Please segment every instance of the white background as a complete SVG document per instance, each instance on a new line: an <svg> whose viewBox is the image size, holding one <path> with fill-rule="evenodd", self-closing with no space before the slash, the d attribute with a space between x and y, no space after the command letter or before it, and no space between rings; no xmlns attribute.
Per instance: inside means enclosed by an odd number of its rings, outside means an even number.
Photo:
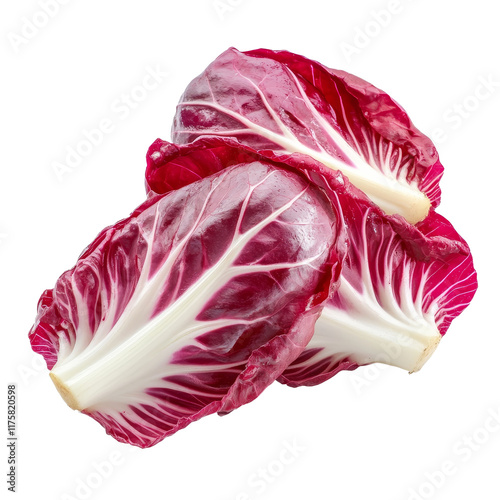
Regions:
<svg viewBox="0 0 500 500"><path fill-rule="evenodd" d="M222 0L216 4L211 0L125 2L116 0L52 2L51 16L44 15L39 1L2 2L0 17L1 91L0 263L1 267L2 437L7 435L6 415L7 383L17 383L18 438L17 498L45 500L139 498L188 500L303 499L393 500L499 498L500 424L493 425L493 415L500 417L498 355L500 344L498 321L499 299L498 231L500 76L498 15L491 0L469 2L418 0L306 1ZM222 418L214 415L203 419L150 449L142 450L113 441L94 420L70 410L56 392L39 357L31 352L27 334L35 316L38 297L69 267L101 228L125 216L144 199L143 178L146 148L158 137L168 139L176 102L185 86L219 54L232 45L244 51L260 47L286 49L351 72L385 90L405 107L416 126L435 138L445 170L441 211L471 245L479 278L479 290L471 306L453 324L435 354L419 373L410 376L401 370L377 365L342 374L315 388L292 389L275 384L252 403ZM73 170L58 178L53 166L105 119L112 129ZM145 94L136 89L151 68L158 70L160 83ZM3 496L6 491L7 447L0 455ZM133 92L142 100L124 106L123 95ZM285 453L286 444L295 448L295 454Z"/></svg>

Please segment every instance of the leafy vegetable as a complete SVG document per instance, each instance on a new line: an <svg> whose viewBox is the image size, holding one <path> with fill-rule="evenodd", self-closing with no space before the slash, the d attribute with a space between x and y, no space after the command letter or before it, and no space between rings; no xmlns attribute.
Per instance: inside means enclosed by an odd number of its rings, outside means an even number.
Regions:
<svg viewBox="0 0 500 500"><path fill-rule="evenodd" d="M470 302L477 288L477 280L469 248L447 220L433 211L415 228L397 219L387 217L374 207L362 202L351 203L344 197L342 203L344 218L349 229L350 247L343 265L340 287L331 297L316 324L315 333L307 348L284 373L280 381L292 386L318 384L331 377L341 370L377 362L397 366L411 372L419 370L432 354L454 318L458 316Z"/></svg>
<svg viewBox="0 0 500 500"><path fill-rule="evenodd" d="M52 380L68 405L94 418L117 440L148 448L202 416L217 412L222 415L256 398L274 379L291 386L319 384L339 371L378 361L416 372L427 361L451 323L470 302L478 286L469 248L448 221L434 211L440 200L439 182L443 170L432 142L413 126L405 112L387 94L358 78L288 52L261 50L242 53L230 48L189 85L179 105L173 128L174 144L157 139L147 153L146 186L149 198L127 218L103 230L70 269L40 298L37 317L29 336L33 349L45 357Z"/></svg>
<svg viewBox="0 0 500 500"><path fill-rule="evenodd" d="M298 356L310 340L321 307L339 278L342 246L337 233L342 223L323 192L297 172L281 169L268 162L251 161L231 167L165 195L153 195L129 217L103 230L78 259L77 265L59 278L53 290L47 290L41 297L36 321L29 335L33 349L45 357L55 385L69 406L93 417L116 439L142 447L150 446L202 416L216 412L224 414L254 399Z"/></svg>
<svg viewBox="0 0 500 500"><path fill-rule="evenodd" d="M329 378L339 371L378 361L403 368L411 372L419 370L434 351L453 318L459 315L472 299L477 287L477 281L469 248L447 220L433 211L421 222L414 226L401 217L386 215L338 174L333 173L310 157L295 154L290 156L274 156L275 162L282 161L301 169L307 176L324 189L343 215L349 244L347 256L343 262L339 288L331 296L317 322L314 336L304 351L279 380L292 386L317 384ZM206 137L186 146L176 146L159 139L148 150L146 176L148 188L154 192L163 193L223 169L225 165L243 157L258 158L257 153L247 146L239 145L229 138Z"/></svg>
<svg viewBox="0 0 500 500"><path fill-rule="evenodd" d="M414 127L404 110L385 93L359 78L342 71L333 70L301 56L284 51L258 50L243 53L233 48L223 53L198 77L189 84L179 104L172 131L173 142L181 144L188 143L203 135L215 135L235 138L264 154L271 151L275 154L297 152L306 154L330 168L339 170L347 176L352 183L389 214L402 214L411 224L424 219L431 206L438 206L440 195L439 182L443 170L436 151L430 140Z"/></svg>

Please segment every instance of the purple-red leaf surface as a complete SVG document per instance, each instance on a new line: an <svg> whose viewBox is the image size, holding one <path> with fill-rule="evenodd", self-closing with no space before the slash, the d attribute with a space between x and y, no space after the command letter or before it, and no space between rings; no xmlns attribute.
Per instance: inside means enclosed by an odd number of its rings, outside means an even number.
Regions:
<svg viewBox="0 0 500 500"><path fill-rule="evenodd" d="M172 131L175 145L158 139L148 150L146 177L147 200L127 218L103 230L84 251L73 268L60 276L53 289L43 292L30 338L33 350L44 356L53 382L69 406L91 416L119 441L148 448L202 416L217 412L222 415L256 398L274 379L291 386L319 384L341 370L379 361L415 372L425 363L454 319L469 304L478 286L469 248L450 223L434 211L440 200L439 182L443 170L432 142L414 127L404 110L388 95L359 78L285 51L256 50L244 53L229 48L188 86L179 104Z"/></svg>
<svg viewBox="0 0 500 500"><path fill-rule="evenodd" d="M329 378L339 371L378 361L401 367L411 372L419 370L433 352L452 321L470 302L477 288L477 280L469 248L447 220L432 210L424 221L412 226L402 216L388 216L338 173L334 173L313 159L296 153L292 155L272 155L277 165L298 167L310 179L327 193L337 211L342 213L349 248L343 262L339 288L332 294L316 324L314 337L300 356L284 373L279 380L292 386L317 384ZM147 155L146 185L151 192L163 193L221 170L236 161L253 161L260 156L248 146L239 145L229 138L208 137L197 139L192 145L176 146L159 139L152 144Z"/></svg>
<svg viewBox="0 0 500 500"><path fill-rule="evenodd" d="M329 69L319 63L289 52L261 49L243 53L231 48L218 57L203 73L188 85L179 103L172 130L173 143L183 144L191 142L200 136L213 135L232 137L264 154L270 151L274 154L298 152L309 155L330 168L344 173L352 183L389 214L400 214L413 224L424 219L431 206L438 206L440 195L439 183L443 169L431 140L416 129L403 109L385 93L363 80L343 71Z"/></svg>
<svg viewBox="0 0 500 500"><path fill-rule="evenodd" d="M46 291L40 299L37 319L29 335L33 349L45 357L53 380L66 403L98 420L115 439L146 448L203 416L215 412L226 413L256 398L303 350L312 337L315 321L339 276L338 229L341 225L330 201L318 187L299 173L264 162L249 161L231 166L165 195L153 195L127 218L103 230L79 258L77 264L59 278L53 290Z"/></svg>
<svg viewBox="0 0 500 500"><path fill-rule="evenodd" d="M341 196L344 219L348 228L350 246L343 264L339 289L330 298L316 324L315 333L307 348L278 380L291 386L313 385L323 382L342 370L377 362L400 367L410 372L418 371L433 353L451 323L469 304L477 290L477 280L470 251L464 240L459 236L448 221L432 210L422 223L412 226L398 218L384 216L377 208L360 201L353 203Z"/></svg>

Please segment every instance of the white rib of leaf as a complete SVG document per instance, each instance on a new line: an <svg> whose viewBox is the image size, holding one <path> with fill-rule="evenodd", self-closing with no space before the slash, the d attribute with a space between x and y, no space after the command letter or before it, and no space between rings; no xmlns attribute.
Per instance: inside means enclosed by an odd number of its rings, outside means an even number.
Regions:
<svg viewBox="0 0 500 500"><path fill-rule="evenodd" d="M432 272L432 265L423 272L415 272L415 264L408 258L403 259L403 276L398 283L394 283L394 256L398 247L388 241L383 256L368 253L369 240L366 231L367 212L364 216L360 241L355 244L360 253L359 260L361 264L359 278L354 285L341 274L340 286L337 292L345 309L332 304L327 304L316 324L315 333L306 349L318 349L317 353L305 361L293 365L294 369L306 368L329 358L331 369L337 363L347 358L360 365L376 361L380 361L412 371L418 370L440 341L436 313L441 305L442 294L424 306L424 292L427 297L433 292L424 288ZM379 265L370 268L369 261L383 258L383 277L378 274Z"/></svg>
<svg viewBox="0 0 500 500"><path fill-rule="evenodd" d="M75 397L86 410L106 412L110 407L123 409L125 404L134 404L135 398L151 387L166 387L165 377L193 372L198 370L191 365L173 364L169 362L173 355L184 347L195 344L195 338L214 330L233 325L250 324L263 318L247 321L231 318L208 321L199 321L195 319L203 309L209 299L235 276L252 273L269 273L275 270L303 266L312 266L320 254L297 262L244 266L234 266L233 263L247 243L266 226L275 221L305 193L306 188L244 233L240 233L242 218L251 195L264 179L249 189L241 207L233 242L215 265L205 271L189 289L173 303L151 318L158 297L175 261L192 235L204 213L202 208L192 228L169 254L154 276L148 278L155 231L149 232L148 253L137 288L119 320L106 334L105 330L110 326L105 324L87 347L69 360L60 360L51 372L73 388ZM242 362L211 366L210 370L226 370ZM206 371L207 367L200 367L199 371ZM155 224L159 217L156 213Z"/></svg>

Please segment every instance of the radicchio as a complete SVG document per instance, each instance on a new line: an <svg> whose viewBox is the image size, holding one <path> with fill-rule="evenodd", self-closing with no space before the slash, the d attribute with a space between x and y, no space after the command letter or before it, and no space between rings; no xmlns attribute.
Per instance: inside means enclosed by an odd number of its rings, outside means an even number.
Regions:
<svg viewBox="0 0 500 500"><path fill-rule="evenodd" d="M45 357L53 381L67 403L98 421L117 440L146 448L203 416L217 411L222 415L256 398L303 350L313 335L314 326L322 305L336 285L339 276L342 247L337 241L342 224L332 204L320 189L297 172L278 168L268 162L251 161L231 166L218 173L164 195L153 195L127 218L103 230L79 258L77 264L59 278L53 290L47 290L40 299L37 319L30 333L32 348Z"/></svg>
<svg viewBox="0 0 500 500"><path fill-rule="evenodd" d="M316 324L315 334L305 350L282 375L279 380L293 387L321 383L342 370L377 362L399 367L412 373L419 370L433 353L451 323L469 304L477 290L477 280L470 251L467 245L445 218L432 211L425 220L413 227L398 219L385 216L377 208L362 202L353 203L345 197L340 197L344 218L348 228L350 244L343 266L339 289L330 297Z"/></svg>
<svg viewBox="0 0 500 500"><path fill-rule="evenodd" d="M235 138L265 155L269 152L275 154L296 152L306 154L330 168L342 171L350 181L388 214L400 214L410 222L415 223L425 218L431 206L437 207L440 197L439 183L443 170L435 148L429 138L416 129L403 109L384 92L363 80L343 71L330 69L319 63L289 52L260 49L244 53L232 48L222 54L188 85L179 103L172 130L172 141L179 144L190 143L200 136L215 135Z"/></svg>
<svg viewBox="0 0 500 500"><path fill-rule="evenodd" d="M331 295L316 324L315 334L305 350L280 377L280 381L292 386L318 384L341 370L376 362L397 366L412 372L419 370L432 354L454 318L460 314L470 302L477 288L477 280L469 247L447 220L432 210L424 221L412 226L402 216L388 216L338 173L333 172L310 157L298 154L278 155L267 151L277 165L297 167L328 194L334 205L338 206L346 229L348 249L342 268L339 288ZM152 145L147 154L146 184L150 193L163 193L217 172L236 161L263 158L251 148L224 137L201 137L189 145L177 146L158 139Z"/></svg>

